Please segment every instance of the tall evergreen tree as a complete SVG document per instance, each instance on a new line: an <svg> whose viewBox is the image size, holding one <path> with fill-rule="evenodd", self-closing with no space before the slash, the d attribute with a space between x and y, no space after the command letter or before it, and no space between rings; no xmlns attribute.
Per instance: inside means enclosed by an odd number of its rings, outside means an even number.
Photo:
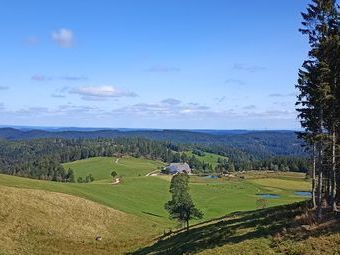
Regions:
<svg viewBox="0 0 340 255"><path fill-rule="evenodd" d="M317 205L317 213L319 218L321 218L322 212L323 201L327 201L332 207L334 211L337 211L337 181L339 177L338 149L339 143L338 133L339 133L340 104L339 89L339 58L340 54L339 49L339 7L334 0L312 0L312 3L308 5L306 13L302 13L303 20L301 32L308 36L309 42L311 48L308 54L309 58L304 63L302 67L299 71L299 77L297 87L300 92L297 103L301 125L306 131L299 135L313 147L313 186L312 190L313 206ZM315 189L317 185L317 199L315 199ZM316 174L318 177L316 186Z"/></svg>
<svg viewBox="0 0 340 255"><path fill-rule="evenodd" d="M182 173L176 175L172 177L170 188L170 192L172 195L172 199L165 204L165 208L169 213L171 218L176 219L181 222L186 224L187 231L189 228L189 221L192 219L199 219L203 217L203 213L197 209L189 193L189 177L186 173Z"/></svg>

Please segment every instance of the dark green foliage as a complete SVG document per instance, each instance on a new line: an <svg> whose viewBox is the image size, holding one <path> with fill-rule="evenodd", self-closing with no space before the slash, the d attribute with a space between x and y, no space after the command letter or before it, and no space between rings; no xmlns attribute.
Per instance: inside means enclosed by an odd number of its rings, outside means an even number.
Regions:
<svg viewBox="0 0 340 255"><path fill-rule="evenodd" d="M213 171L213 169L211 165L200 160L194 155L190 156L192 157L187 157L185 161L181 161L184 163L184 162L188 163L191 169L193 169L193 172L196 173L209 173Z"/></svg>
<svg viewBox="0 0 340 255"><path fill-rule="evenodd" d="M296 104L298 107L299 116L304 132L299 133L299 137L305 140L313 154L312 183L312 199L313 207L318 207L318 216L320 220L324 201L331 205L334 211L337 211L338 188L340 184L339 152L340 138L339 140L340 124L340 31L340 23L339 6L335 0L312 0L308 6L306 12L302 14L303 19L301 32L308 36L310 48L308 54L308 58L303 64L299 72L298 84L296 86L300 93Z"/></svg>
<svg viewBox="0 0 340 255"><path fill-rule="evenodd" d="M125 131L111 130L85 131L64 131L54 132L39 130L24 131L8 128L0 128L0 138L11 140L27 140L41 138L54 138L77 139L81 138L92 139L102 138L113 139L121 137L125 137L136 138L136 137L158 141L172 141L168 148L174 151L184 150L181 147L186 144L193 144L202 146L215 147L214 151L230 154L234 153L238 154L242 152L246 154L254 155L257 158L267 158L273 156L302 156L306 154L300 146L301 142L297 138L295 132L291 131L258 131L230 132L199 131L165 130L160 131L156 130ZM203 152L207 150L197 147L196 149ZM222 151L217 147L223 147Z"/></svg>
<svg viewBox="0 0 340 255"><path fill-rule="evenodd" d="M204 151L197 149L195 149L191 152L194 154L198 156L205 156L205 155Z"/></svg>
<svg viewBox="0 0 340 255"><path fill-rule="evenodd" d="M8 174L40 179L58 181L74 181L72 170L70 173L64 169L61 163L69 162L88 158L92 157L103 156L127 155L137 157L143 157L151 159L160 160L167 162L174 162L174 158L180 160L179 154L169 149L171 143L152 141L140 138L126 138L104 139L57 139L43 139L16 141L12 141L0 140L0 173L4 173Z"/></svg>
<svg viewBox="0 0 340 255"><path fill-rule="evenodd" d="M70 169L69 167L66 177L66 181L69 182L75 182L75 177L73 169Z"/></svg>
<svg viewBox="0 0 340 255"><path fill-rule="evenodd" d="M135 157L142 157L150 159L159 160L167 163L176 162L184 162L188 163L195 173L210 173L215 170L211 165L200 160L195 155L189 156L181 151L193 150L216 153L228 157L231 170L234 167L236 171L253 169L271 169L272 164L277 165L278 170L301 171L306 171L308 166L306 159L302 158L287 156L282 156L258 157L257 154L253 155L241 150L222 145L173 144L169 142L153 141L141 138L134 138L118 137L120 138L108 139L99 138L95 139L65 139L57 138L14 141L0 140L0 172L3 173L39 179L59 181L66 181L73 182L68 173L60 164L92 157L102 156L106 157L127 155ZM225 169L225 165L221 168Z"/></svg>
<svg viewBox="0 0 340 255"><path fill-rule="evenodd" d="M215 169L216 172L219 173L223 174L224 173L229 172L233 172L235 171L235 167L233 163L228 160L230 159L226 159L218 158L218 164Z"/></svg>
<svg viewBox="0 0 340 255"><path fill-rule="evenodd" d="M112 171L111 174L112 177L114 178L118 175L116 171Z"/></svg>
<svg viewBox="0 0 340 255"><path fill-rule="evenodd" d="M79 177L78 176L77 182L80 183L89 183L94 181L95 180L93 176L91 175L93 174L91 174L87 175L85 178Z"/></svg>
<svg viewBox="0 0 340 255"><path fill-rule="evenodd" d="M94 180L94 176L93 178L92 174L90 174L86 176L85 179L85 183L93 182Z"/></svg>
<svg viewBox="0 0 340 255"><path fill-rule="evenodd" d="M195 207L195 205L190 196L189 191L189 177L186 173L182 173L176 175L172 177L170 188L170 192L173 198L165 204L165 209L169 212L171 219L177 219L179 222L186 223L187 230L189 230L189 221L192 219L200 219L203 217L203 213Z"/></svg>

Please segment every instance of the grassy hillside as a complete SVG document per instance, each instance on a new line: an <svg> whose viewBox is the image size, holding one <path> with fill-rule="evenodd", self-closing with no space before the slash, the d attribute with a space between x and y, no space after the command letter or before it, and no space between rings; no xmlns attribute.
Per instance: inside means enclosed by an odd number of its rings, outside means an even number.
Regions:
<svg viewBox="0 0 340 255"><path fill-rule="evenodd" d="M226 157L211 153L204 152L205 155L203 156L199 156L195 154L192 153L192 151L186 151L185 153L189 156L191 157L193 155L201 161L212 165L213 169L217 166L218 162L218 158L226 159Z"/></svg>
<svg viewBox="0 0 340 255"><path fill-rule="evenodd" d="M253 211L232 213L218 220L202 224L197 225L187 232L182 231L167 238L162 239L148 247L140 249L129 255L142 255L151 254L155 255L190 254L215 255L215 254L242 255L247 255L302 254L318 255L323 254L328 255L340 253L340 220L335 219L328 221L318 226L310 227L306 227L303 216L306 210L304 203L300 203Z"/></svg>
<svg viewBox="0 0 340 255"><path fill-rule="evenodd" d="M138 217L111 209L96 203L75 196L38 190L13 188L0 186L0 254L76 254L122 254L130 250L134 247L139 247L151 239L151 235L156 232L152 224ZM95 239L98 234L102 237L102 241L96 241Z"/></svg>
<svg viewBox="0 0 340 255"><path fill-rule="evenodd" d="M155 161L150 161L142 159L128 158L119 160L117 164L111 162L117 162L112 158L93 158L95 159L74 162L72 167L76 170L76 174L85 173L87 169L93 169L93 174L100 176L105 169L112 164L117 167L117 173L127 174L119 185L113 185L110 183L111 179L100 180L96 182L87 184L49 182L4 175L0 175L0 186L7 186L38 189L59 192L74 195L91 200L116 209L139 216L148 218L154 221L161 226L167 227L175 225L169 220L168 215L164 208L164 204L169 198L169 176L143 176L146 172L154 170L160 163ZM281 186L276 187L271 187L272 180L262 177L259 179L245 179L237 178L229 180L227 179L213 179L193 177L190 186L191 192L194 200L205 214L205 220L221 216L234 211L256 209L257 205L258 193L273 193L278 194L282 197L275 199L268 199L268 206L290 203L303 200L305 198L294 195L295 190L308 190L310 184L301 178L301 174L296 174L287 180L279 179ZM93 162L97 162L99 167L97 168ZM144 167L139 171L140 164ZM150 164L150 169L144 166ZM142 176L138 176L141 172Z"/></svg>
<svg viewBox="0 0 340 255"><path fill-rule="evenodd" d="M164 163L157 161L145 159L129 157L127 158L101 157L96 157L72 162L63 164L64 168L66 169L70 168L74 170L76 178L80 176L84 177L89 174L92 174L96 180L112 179L111 174L112 171L116 171L120 176L125 177L132 177L143 176L152 171L164 165Z"/></svg>
<svg viewBox="0 0 340 255"><path fill-rule="evenodd" d="M97 177L97 181L88 184L78 183L65 183L37 180L0 174L0 227L4 232L0 232L6 245L0 244L0 252L27 254L34 250L41 254L48 250L52 253L58 253L51 247L60 247L61 254L73 254L66 251L85 251L81 254L120 254L130 248L136 249L143 246L165 230L170 228L174 229L178 223L170 220L163 204L170 198L169 188L171 176L144 176L162 164L160 162L133 158L127 158L121 159L117 162L115 158L94 158L89 160L76 161L71 164L77 176L86 175L90 169L93 175ZM204 221L219 217L231 212L253 210L257 208L258 193L272 193L280 195L280 198L268 199L268 206L287 204L306 199L293 194L298 190L308 190L311 184L304 179L302 174L283 173L274 175L266 173L258 174L251 173L243 178L230 178L212 179L203 177L191 176L190 191L196 204L204 213ZM113 185L107 174L111 172L111 166L123 176L122 183ZM105 236L102 242L94 242L95 233ZM12 226L9 222L15 222ZM20 251L14 248L19 247ZM119 233L124 230L124 234Z"/></svg>

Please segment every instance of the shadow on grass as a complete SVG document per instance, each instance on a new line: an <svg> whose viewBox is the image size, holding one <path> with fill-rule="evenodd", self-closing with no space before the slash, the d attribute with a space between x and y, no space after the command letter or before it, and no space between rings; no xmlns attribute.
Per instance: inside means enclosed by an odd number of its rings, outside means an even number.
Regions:
<svg viewBox="0 0 340 255"><path fill-rule="evenodd" d="M150 212L142 211L143 214L145 214L156 217L163 218L163 216L156 214Z"/></svg>
<svg viewBox="0 0 340 255"><path fill-rule="evenodd" d="M212 223L200 224L195 226L187 232L181 231L165 239L160 240L152 245L128 254L133 255L160 254L181 254L194 253L228 244L232 244L239 243L243 241L263 237L272 236L279 232L290 223L295 216L301 214L305 206L305 203L296 203L285 206L281 206L247 212L239 212L228 215L222 219L221 218Z"/></svg>

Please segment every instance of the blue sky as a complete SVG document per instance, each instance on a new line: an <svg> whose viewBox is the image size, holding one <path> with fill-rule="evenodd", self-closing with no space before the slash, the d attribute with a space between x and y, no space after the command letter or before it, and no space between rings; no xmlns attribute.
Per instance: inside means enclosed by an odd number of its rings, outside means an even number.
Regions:
<svg viewBox="0 0 340 255"><path fill-rule="evenodd" d="M300 12L305 10L308 0L289 0L281 1L259 0L220 1L216 0L157 0L64 1L4 0L0 9L1 46L0 51L0 125L107 127L146 128L245 129L299 129L294 105L296 92L294 87L297 77L297 71L307 54L307 41L298 31L301 21Z"/></svg>

